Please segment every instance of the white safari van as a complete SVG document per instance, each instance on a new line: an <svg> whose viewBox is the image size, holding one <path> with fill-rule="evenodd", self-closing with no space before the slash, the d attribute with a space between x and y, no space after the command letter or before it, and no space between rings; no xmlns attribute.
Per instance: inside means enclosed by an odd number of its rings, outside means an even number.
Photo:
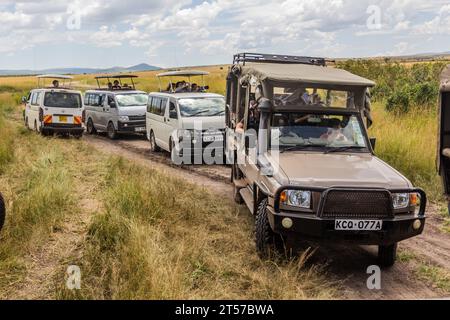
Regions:
<svg viewBox="0 0 450 320"><path fill-rule="evenodd" d="M118 134L145 134L145 115L148 98L148 93L136 90L134 80L138 76L121 74L119 75L109 75L96 77L98 89L86 91L84 101L86 112L86 126L88 134L94 134L97 132L106 132L109 138L113 139L117 138ZM107 85L102 87L99 80L107 80ZM127 84L124 79L130 80L130 84Z"/></svg>
<svg viewBox="0 0 450 320"><path fill-rule="evenodd" d="M149 94L146 116L147 137L150 142L151 151L155 152L162 149L171 153L172 161L177 164L203 164L223 164L224 159L223 152L225 121L225 100L223 96L218 94L206 93L207 87L196 85L190 81L190 77L209 74L201 71L175 71L157 75L160 77L189 77L189 82L179 80L175 85L171 78L167 91L155 92Z"/></svg>
<svg viewBox="0 0 450 320"><path fill-rule="evenodd" d="M34 130L44 135L59 133L70 134L76 137L81 137L83 133L84 129L82 125L83 121L83 104L81 92L69 89L71 77L60 75L42 75L38 77L38 89L31 90L28 96L21 99L25 105L24 116L24 122L26 127ZM46 78L50 80L51 85L46 87L45 83ZM69 81L69 85L65 84Z"/></svg>

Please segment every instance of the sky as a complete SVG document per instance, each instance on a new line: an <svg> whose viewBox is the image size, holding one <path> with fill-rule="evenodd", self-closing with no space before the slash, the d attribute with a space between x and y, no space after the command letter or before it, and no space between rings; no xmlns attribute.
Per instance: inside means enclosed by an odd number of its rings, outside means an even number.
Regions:
<svg viewBox="0 0 450 320"><path fill-rule="evenodd" d="M143 63L164 67L188 66L231 63L233 54L239 52L252 52L332 57L362 57L398 55L450 51L450 0L383 0L379 1L365 0L213 0L207 1L187 0L74 0L70 2L61 0L0 0L0 69L36 69L70 67L90 67L103 68L115 66L128 66Z"/></svg>

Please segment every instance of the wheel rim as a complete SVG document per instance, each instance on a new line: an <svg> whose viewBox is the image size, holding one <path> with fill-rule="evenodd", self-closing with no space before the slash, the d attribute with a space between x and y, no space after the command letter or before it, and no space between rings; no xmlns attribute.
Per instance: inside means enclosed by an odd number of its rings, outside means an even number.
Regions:
<svg viewBox="0 0 450 320"><path fill-rule="evenodd" d="M90 118L87 125L88 133L90 133L90 135L93 131L93 126L92 121Z"/></svg>
<svg viewBox="0 0 450 320"><path fill-rule="evenodd" d="M114 129L111 123L110 123L108 127L108 134L110 138L114 137Z"/></svg>

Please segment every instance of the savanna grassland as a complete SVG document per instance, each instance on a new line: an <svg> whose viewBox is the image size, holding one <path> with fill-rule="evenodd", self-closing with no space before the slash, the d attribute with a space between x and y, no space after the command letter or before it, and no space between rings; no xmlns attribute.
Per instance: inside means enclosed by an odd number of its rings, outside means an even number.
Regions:
<svg viewBox="0 0 450 320"><path fill-rule="evenodd" d="M155 299L211 298L216 299L306 299L339 297L340 282L328 277L325 265L305 263L310 251L291 261L262 262L254 251L252 219L244 208L234 205L227 197L219 197L206 188L126 160L122 157L108 155L79 140L59 138L45 138L25 130L22 124L20 100L35 84L35 77L0 77L0 190L7 200L8 215L5 227L0 234L0 298ZM408 177L416 185L425 189L433 202L442 205L442 190L435 168L437 137L437 76L444 63L402 64L382 60L338 62L338 66L374 80L378 83L372 92L374 125L370 129L370 135L377 138L376 154ZM224 94L226 66L199 67L212 73L207 79L210 91ZM82 291L68 291L65 286L65 269L69 263L79 265L83 272ZM159 85L154 72L141 72L136 83L138 88L148 92L158 90ZM92 75L75 76L74 84L83 90L97 85Z"/></svg>

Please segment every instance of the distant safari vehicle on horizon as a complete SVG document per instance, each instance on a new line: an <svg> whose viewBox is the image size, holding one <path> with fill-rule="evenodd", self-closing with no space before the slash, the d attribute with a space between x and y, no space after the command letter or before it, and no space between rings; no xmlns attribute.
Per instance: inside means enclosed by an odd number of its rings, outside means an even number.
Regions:
<svg viewBox="0 0 450 320"><path fill-rule="evenodd" d="M379 265L387 267L395 263L398 242L423 233L425 223L426 193L422 190L414 187L408 179L374 155L375 139L368 136L367 127L371 124L369 90L375 83L341 69L327 67L325 58L245 53L235 55L227 77L227 135L226 152L232 164L232 176L236 203L245 203L255 218L255 239L257 251L262 258L268 258L273 251L286 252L301 240L307 240L328 243L345 243L349 245L378 245Z"/></svg>
<svg viewBox="0 0 450 320"><path fill-rule="evenodd" d="M28 97L21 98L25 106L24 115L24 123L26 127L42 134L47 135L55 133L69 134L78 137L82 136L84 129L82 125L83 121L83 104L81 92L70 88L71 76L47 74L38 76L37 75L38 83L37 89L30 90ZM51 85L44 84L46 79L52 80Z"/></svg>
<svg viewBox="0 0 450 320"><path fill-rule="evenodd" d="M146 118L147 137L150 142L152 152L164 150L170 153L172 161L177 164L200 164L204 163L209 164L217 163L222 164L224 160L225 99L222 95L205 92L209 88L204 85L203 77L210 73L193 70L183 70L162 73L157 75L160 82L160 92L153 92L149 94ZM198 85L190 81L195 77L202 77L202 85ZM169 78L167 89L162 88L161 78ZM184 77L189 81L172 81L172 77Z"/></svg>
<svg viewBox="0 0 450 320"><path fill-rule="evenodd" d="M134 80L139 76L133 75L119 74L121 75L109 75L96 77L98 89L86 91L84 96L85 114L86 112L85 121L86 129L88 134L94 134L97 132L106 132L108 137L111 139L117 138L118 134L145 134L145 115L148 98L147 93L142 91L136 90ZM107 80L107 85L102 87L99 80ZM129 79L130 84L123 82L124 79Z"/></svg>

